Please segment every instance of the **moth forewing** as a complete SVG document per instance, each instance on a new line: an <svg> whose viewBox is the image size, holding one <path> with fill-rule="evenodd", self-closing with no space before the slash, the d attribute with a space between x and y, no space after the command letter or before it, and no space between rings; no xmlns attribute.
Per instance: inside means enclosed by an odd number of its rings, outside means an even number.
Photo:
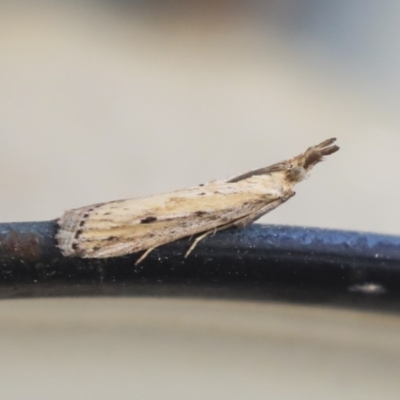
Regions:
<svg viewBox="0 0 400 400"><path fill-rule="evenodd" d="M263 168L245 173L226 180L217 180L192 188L154 196L96 204L68 211L58 220L59 229L56 236L60 250L64 256L77 256L87 258L103 258L120 256L141 251L149 251L157 247L181 238L202 234L194 242L189 252L200 239L211 233L234 226L245 226L280 205L294 195L293 189L323 157L339 150L333 143L335 139L330 139L316 146L311 147L297 157Z"/></svg>
<svg viewBox="0 0 400 400"><path fill-rule="evenodd" d="M148 206L144 211L142 205L147 202L147 198L130 199L119 202L98 204L92 207L89 212L86 208L67 211L59 222L61 228L58 234L59 243L64 255L78 255L82 257L93 257L98 258L109 257L127 254L158 246L187 236L191 236L220 226L247 215L280 195L276 194L274 198L261 191L257 193L255 189L247 192L235 190L231 184L223 186L219 185L220 192L210 189L206 192L206 186L155 196L149 197ZM186 200L190 198L196 199L192 202ZM239 202L243 207L237 208Z"/></svg>

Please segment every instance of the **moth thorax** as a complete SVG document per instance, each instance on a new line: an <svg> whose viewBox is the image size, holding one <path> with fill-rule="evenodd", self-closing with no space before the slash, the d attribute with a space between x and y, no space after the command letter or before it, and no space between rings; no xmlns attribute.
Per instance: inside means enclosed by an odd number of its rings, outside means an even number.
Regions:
<svg viewBox="0 0 400 400"><path fill-rule="evenodd" d="M307 175L307 173L305 169L301 166L298 166L294 167L288 171L288 175L289 179L295 182L299 182L305 179Z"/></svg>

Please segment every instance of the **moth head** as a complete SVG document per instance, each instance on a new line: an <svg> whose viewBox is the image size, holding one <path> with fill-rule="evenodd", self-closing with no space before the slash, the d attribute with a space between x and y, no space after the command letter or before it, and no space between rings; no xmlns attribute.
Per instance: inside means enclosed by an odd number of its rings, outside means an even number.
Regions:
<svg viewBox="0 0 400 400"><path fill-rule="evenodd" d="M308 174L305 168L302 167L304 166L299 165L293 166L292 164L292 166L288 168L288 176L290 180L291 181L296 182L300 182L306 178Z"/></svg>
<svg viewBox="0 0 400 400"><path fill-rule="evenodd" d="M310 171L315 165L324 160L324 156L329 155L339 150L339 146L333 145L336 139L332 138L325 141L316 146L308 148L305 152L294 158L289 161L287 169L287 176L290 181L298 183L308 177Z"/></svg>
<svg viewBox="0 0 400 400"><path fill-rule="evenodd" d="M268 166L268 167L250 171L227 180L230 183L238 182L255 176L276 174L280 175L283 171L286 180L290 183L296 183L301 181L308 177L309 173L314 166L323 160L325 156L329 155L339 150L339 147L332 144L337 140L333 138L325 141L316 146L310 147L303 153L298 156L291 159Z"/></svg>

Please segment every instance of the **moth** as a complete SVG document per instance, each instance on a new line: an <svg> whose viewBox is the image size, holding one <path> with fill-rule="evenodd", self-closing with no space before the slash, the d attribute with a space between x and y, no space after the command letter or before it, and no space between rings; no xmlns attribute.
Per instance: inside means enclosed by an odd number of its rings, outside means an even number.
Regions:
<svg viewBox="0 0 400 400"><path fill-rule="evenodd" d="M136 263L140 262L155 248L176 240L197 235L184 257L188 256L200 240L213 233L233 227L243 227L252 223L263 215L271 211L295 195L293 187L307 177L312 168L327 156L339 150L339 146L333 145L336 139L332 138L308 149L300 155L264 168L254 170L226 179L213 181L190 188L153 196L101 203L66 211L57 222L59 227L56 237L61 253L66 257L100 258L114 257L144 251Z"/></svg>

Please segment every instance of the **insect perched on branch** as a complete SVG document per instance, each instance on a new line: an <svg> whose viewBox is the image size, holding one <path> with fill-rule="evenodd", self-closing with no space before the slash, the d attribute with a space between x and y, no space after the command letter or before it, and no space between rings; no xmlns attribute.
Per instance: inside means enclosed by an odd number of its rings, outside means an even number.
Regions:
<svg viewBox="0 0 400 400"><path fill-rule="evenodd" d="M194 249L198 242L208 235L232 227L245 227L294 196L293 187L304 179L315 165L322 161L324 157L339 150L334 138L309 148L303 153L295 157L261 169L253 170L229 179L217 180L194 187L159 195L97 204L67 211L58 221L59 229L56 235L59 247L63 255L87 258L104 258L121 256L137 252L145 251L136 263L140 262L155 248L181 238L198 235L188 250L186 256Z"/></svg>

